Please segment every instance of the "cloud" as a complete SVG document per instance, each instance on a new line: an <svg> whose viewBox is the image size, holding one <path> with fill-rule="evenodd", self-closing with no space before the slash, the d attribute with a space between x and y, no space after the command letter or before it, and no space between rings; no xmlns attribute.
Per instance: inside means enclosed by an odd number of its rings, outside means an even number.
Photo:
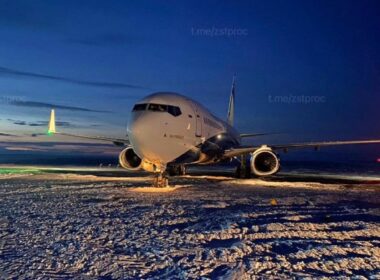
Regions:
<svg viewBox="0 0 380 280"><path fill-rule="evenodd" d="M37 127L42 126L47 126L47 124L43 124L42 122L34 122L36 123L31 122L27 124L32 127L34 127L39 126ZM56 126L58 126L57 122L56 121Z"/></svg>
<svg viewBox="0 0 380 280"><path fill-rule="evenodd" d="M52 108L65 110L76 111L90 112L105 113L109 113L109 111L95 110L81 107L69 106L61 105L50 103L39 102L33 101L13 100L14 101L9 101L10 106L11 105L27 107L45 108L49 108L52 109Z"/></svg>
<svg viewBox="0 0 380 280"><path fill-rule="evenodd" d="M16 125L26 125L28 124L24 121L14 121L13 123Z"/></svg>
<svg viewBox="0 0 380 280"><path fill-rule="evenodd" d="M38 121L36 122L29 122L28 125L33 127L36 126L46 126L47 128L48 124L48 121ZM74 125L69 122L60 121L56 121L56 126L61 127L75 127L75 125Z"/></svg>
<svg viewBox="0 0 380 280"><path fill-rule="evenodd" d="M45 74L36 73L34 72L22 71L14 69L3 67L0 66L0 75L6 76L26 78L39 79L51 80L80 85L98 87L104 88L119 89L126 89L124 88L133 89L149 89L142 86L132 84L112 82L94 81L89 81L77 79L68 78L64 77Z"/></svg>
<svg viewBox="0 0 380 280"><path fill-rule="evenodd" d="M42 149L34 147L23 147L13 146L9 146L4 148L9 151L49 151L46 149Z"/></svg>
<svg viewBox="0 0 380 280"><path fill-rule="evenodd" d="M26 136L37 137L42 136L46 136L46 133L34 133Z"/></svg>
<svg viewBox="0 0 380 280"><path fill-rule="evenodd" d="M4 133L0 133L0 136L5 137L19 137L19 136L11 134Z"/></svg>
<svg viewBox="0 0 380 280"><path fill-rule="evenodd" d="M16 125L28 126L35 127L42 127L40 126L47 127L48 125L48 121L44 121L28 122L22 120L18 120L8 119L9 122L11 122ZM75 125L74 125L69 122L60 121L56 121L56 126L59 127L75 127ZM32 137L35 137L39 134L36 134Z"/></svg>
<svg viewBox="0 0 380 280"><path fill-rule="evenodd" d="M84 45L89 46L108 46L123 45L132 44L136 42L136 40L122 33L103 33L105 34L94 35L96 36L84 37L76 39L71 39L68 41L75 43Z"/></svg>

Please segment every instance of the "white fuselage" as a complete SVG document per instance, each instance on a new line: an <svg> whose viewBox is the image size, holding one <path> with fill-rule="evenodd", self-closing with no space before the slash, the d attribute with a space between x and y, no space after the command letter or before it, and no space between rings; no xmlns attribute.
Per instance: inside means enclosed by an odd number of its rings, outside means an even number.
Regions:
<svg viewBox="0 0 380 280"><path fill-rule="evenodd" d="M230 126L225 122L219 119L197 102L186 97L175 93L165 93L157 93L147 96L136 104L132 111L127 130L128 136L135 153L144 161L154 164L160 170L165 169L168 164L175 163L181 164L198 163L206 163L217 162L220 158L222 151L227 148L239 146L240 142L239 134Z"/></svg>

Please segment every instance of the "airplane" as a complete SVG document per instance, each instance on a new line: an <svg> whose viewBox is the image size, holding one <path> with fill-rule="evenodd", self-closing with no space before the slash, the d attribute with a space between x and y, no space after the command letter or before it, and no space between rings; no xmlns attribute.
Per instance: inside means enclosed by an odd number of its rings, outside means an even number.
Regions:
<svg viewBox="0 0 380 280"><path fill-rule="evenodd" d="M236 158L239 163L235 176L242 178L249 178L252 174L258 177L273 175L280 170L279 152L286 152L291 149L308 148L318 149L326 146L380 143L380 139L345 141L334 141L299 143L294 143L278 145L242 146L242 138L266 135L266 133L257 133L241 134L234 128L235 96L236 83L234 76L232 85L226 122L220 119L214 115L205 107L196 101L177 93L167 92L157 92L145 97L134 105L131 114L127 127L127 138L123 139L104 137L98 137L65 133L56 131L54 108L51 112L48 130L48 134L56 134L111 142L119 146L126 146L119 154L119 165L128 170L144 170L156 174L154 181L154 187L164 187L168 185L168 175L185 175L187 165L206 165L229 161Z"/></svg>

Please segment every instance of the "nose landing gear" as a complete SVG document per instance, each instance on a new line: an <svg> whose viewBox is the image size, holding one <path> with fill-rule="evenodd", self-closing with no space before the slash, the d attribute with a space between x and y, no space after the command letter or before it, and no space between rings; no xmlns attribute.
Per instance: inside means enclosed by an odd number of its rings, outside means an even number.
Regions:
<svg viewBox="0 0 380 280"><path fill-rule="evenodd" d="M159 172L161 173L157 173L156 176L153 181L153 187L160 188L168 187L168 176L167 172Z"/></svg>

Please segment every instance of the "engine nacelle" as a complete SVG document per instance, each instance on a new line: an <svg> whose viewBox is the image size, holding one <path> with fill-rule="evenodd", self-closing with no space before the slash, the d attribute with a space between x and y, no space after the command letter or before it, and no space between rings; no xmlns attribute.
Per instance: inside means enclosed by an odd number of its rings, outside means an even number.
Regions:
<svg viewBox="0 0 380 280"><path fill-rule="evenodd" d="M119 164L124 168L128 170L138 170L142 169L148 172L155 172L159 171L159 170L156 165L144 159L141 159L135 152L132 147L128 147L122 151L119 156Z"/></svg>
<svg viewBox="0 0 380 280"><path fill-rule="evenodd" d="M250 162L251 170L254 175L259 176L267 176L272 175L278 172L280 167L280 162L278 157L272 150L272 149L266 146L264 146L259 149L255 151L252 155Z"/></svg>
<svg viewBox="0 0 380 280"><path fill-rule="evenodd" d="M132 147L126 147L119 155L119 164L124 168L128 170L136 170L141 169L142 161L142 160L134 151Z"/></svg>

